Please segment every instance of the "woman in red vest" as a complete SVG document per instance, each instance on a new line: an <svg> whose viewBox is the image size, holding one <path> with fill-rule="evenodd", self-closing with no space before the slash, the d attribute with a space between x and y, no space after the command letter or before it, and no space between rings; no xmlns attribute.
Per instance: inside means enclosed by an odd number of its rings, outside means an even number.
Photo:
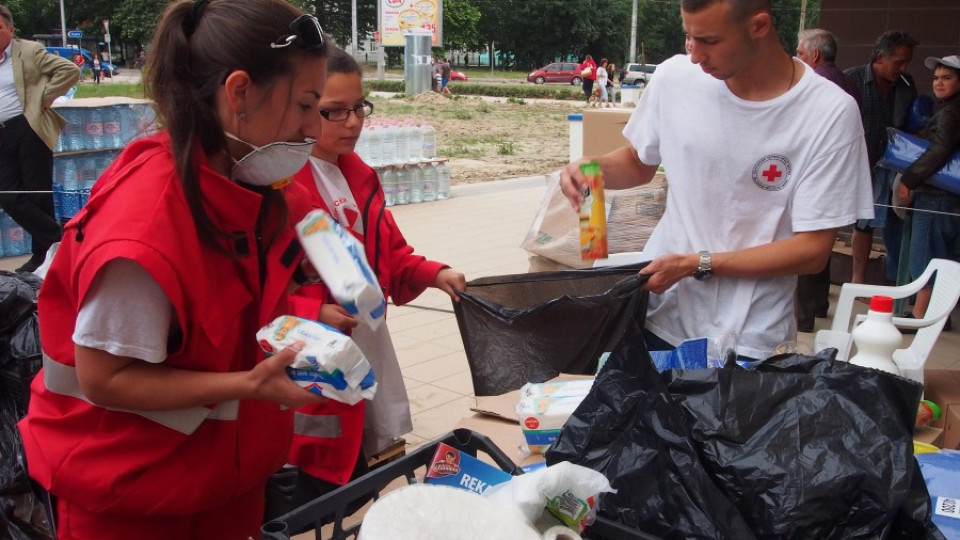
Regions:
<svg viewBox="0 0 960 540"><path fill-rule="evenodd" d="M59 539L198 539L259 537L266 480L285 461L292 428L292 408L322 400L293 383L284 372L296 352L289 349L265 360L254 339L257 329L288 309L286 299L303 256L290 223L309 211L305 205L287 208L281 181L304 166L312 140L305 140L304 125L315 114L325 80L326 46L317 20L282 0L178 1L167 7L152 44L145 83L166 129L130 144L96 182L87 205L66 225L63 239L40 293L39 311L44 357L44 372L34 380L29 412L20 425L31 476L57 498Z"/></svg>
<svg viewBox="0 0 960 540"><path fill-rule="evenodd" d="M328 63L328 75L318 114L304 132L316 138L309 164L295 176L295 181L310 192L312 206L325 210L364 244L366 257L384 292L398 306L418 297L427 287L437 287L458 301L456 292L465 289L465 276L442 264L414 254L413 248L407 244L391 214L385 207L384 194L377 174L354 151L365 117L373 113L373 105L364 99L361 68L350 55L332 47ZM367 452L376 452L411 429L409 406L395 353L385 323L376 332L360 324L330 298L326 286L316 285L301 288L291 301L296 305L295 315L319 320L350 334L374 367L378 383L377 395L372 402L351 406L331 401L302 408L296 412L295 434L288 461L301 469L293 504L299 505L345 483L367 469L361 443Z"/></svg>

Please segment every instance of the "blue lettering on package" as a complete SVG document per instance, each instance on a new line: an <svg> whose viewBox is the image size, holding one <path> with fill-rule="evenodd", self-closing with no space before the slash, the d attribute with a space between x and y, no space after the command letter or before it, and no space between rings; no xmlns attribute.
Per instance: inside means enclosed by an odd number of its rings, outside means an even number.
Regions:
<svg viewBox="0 0 960 540"><path fill-rule="evenodd" d="M489 487L511 480L511 475L476 458L451 447L443 443L438 443L437 448L426 476L426 483L445 485L474 492L482 495Z"/></svg>
<svg viewBox="0 0 960 540"><path fill-rule="evenodd" d="M314 382L327 384L335 389L340 391L345 390L348 386L343 374L340 370L336 370L332 373L318 370L308 369L293 368L287 367L287 374L295 381L302 382Z"/></svg>

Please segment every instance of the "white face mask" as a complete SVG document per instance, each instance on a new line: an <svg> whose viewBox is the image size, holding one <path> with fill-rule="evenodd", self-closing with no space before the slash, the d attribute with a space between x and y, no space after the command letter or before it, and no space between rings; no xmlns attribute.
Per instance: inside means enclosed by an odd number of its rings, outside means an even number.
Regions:
<svg viewBox="0 0 960 540"><path fill-rule="evenodd" d="M311 148L316 140L309 138L302 142L274 142L261 147L249 143L228 132L224 132L225 136L248 146L254 150L235 162L231 171L231 177L251 185L260 186L270 186L285 181L305 166L309 158Z"/></svg>

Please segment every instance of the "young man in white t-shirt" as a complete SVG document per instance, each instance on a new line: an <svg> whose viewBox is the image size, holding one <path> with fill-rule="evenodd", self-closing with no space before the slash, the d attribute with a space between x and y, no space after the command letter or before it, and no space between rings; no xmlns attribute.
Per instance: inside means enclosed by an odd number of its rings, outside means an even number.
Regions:
<svg viewBox="0 0 960 540"><path fill-rule="evenodd" d="M650 276L646 286L652 293L647 321L651 350L674 346L686 339L732 333L739 335L738 354L747 358L765 359L779 343L795 338L794 298L797 274L816 273L827 263L838 229L872 213L871 189L861 124L855 100L784 52L772 24L769 0L681 0L681 12L689 56L677 56L661 64L623 132L631 146L569 164L562 173L561 188L576 206L583 177L577 165L584 160L598 160L610 190L648 183L661 163L665 167L670 185L665 213L643 251L652 262L640 272Z"/></svg>

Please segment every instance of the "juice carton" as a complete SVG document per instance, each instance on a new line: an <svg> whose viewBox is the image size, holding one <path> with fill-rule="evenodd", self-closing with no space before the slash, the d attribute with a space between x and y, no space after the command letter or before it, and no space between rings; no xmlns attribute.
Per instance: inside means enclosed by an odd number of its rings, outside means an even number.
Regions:
<svg viewBox="0 0 960 540"><path fill-rule="evenodd" d="M580 164L580 169L585 174L586 182L583 195L584 199L580 206L579 219L581 257L583 260L602 259L607 258L608 254L603 176L598 163L594 162L589 162Z"/></svg>

